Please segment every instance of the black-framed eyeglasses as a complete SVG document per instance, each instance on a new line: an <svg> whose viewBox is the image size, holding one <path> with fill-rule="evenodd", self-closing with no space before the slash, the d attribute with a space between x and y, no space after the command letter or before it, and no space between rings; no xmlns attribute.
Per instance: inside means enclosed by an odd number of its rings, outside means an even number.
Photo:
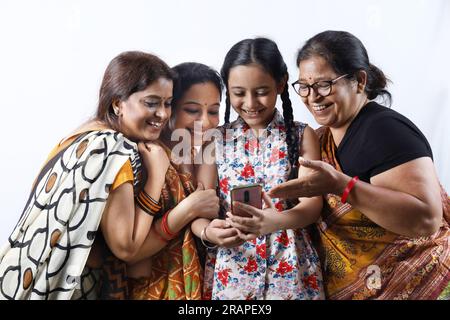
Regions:
<svg viewBox="0 0 450 320"><path fill-rule="evenodd" d="M339 80L347 76L348 76L348 74L344 74L334 79L326 81L324 80L318 81L310 85L303 83L299 82L299 80L296 81L291 84L297 94L304 98L309 96L310 92L310 88L311 89L315 90L316 94L321 95L319 96L325 97L329 95L331 93L332 89L332 85Z"/></svg>

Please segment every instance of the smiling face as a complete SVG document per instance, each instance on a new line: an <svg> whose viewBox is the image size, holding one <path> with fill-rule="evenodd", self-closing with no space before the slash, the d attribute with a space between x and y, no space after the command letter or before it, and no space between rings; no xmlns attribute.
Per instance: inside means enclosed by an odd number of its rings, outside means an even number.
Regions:
<svg viewBox="0 0 450 320"><path fill-rule="evenodd" d="M228 80L228 89L230 98L230 102L234 109L245 122L253 129L265 129L273 117L278 93L282 93L283 87L282 83L277 85L275 79L261 67L255 64L242 65L231 68Z"/></svg>
<svg viewBox="0 0 450 320"><path fill-rule="evenodd" d="M208 130L217 127L219 123L220 93L216 86L212 82L193 84L184 94L177 104L175 113L174 114L174 122L173 129L187 129L191 135L191 141L200 145L202 141L203 133ZM196 123L197 125L195 128L202 129L194 131L194 127Z"/></svg>
<svg viewBox="0 0 450 320"><path fill-rule="evenodd" d="M172 81L165 78L160 78L150 84L146 89L133 93L125 100L113 104L114 109L119 113L119 121L120 131L129 138L134 141L153 141L159 138L162 129L168 120L171 114L171 104L173 85Z"/></svg>
<svg viewBox="0 0 450 320"><path fill-rule="evenodd" d="M333 130L346 130L363 105L366 98L364 91L364 86L361 86L357 81L343 78L333 83L331 93L325 97L319 96L316 91L311 89L308 97L301 98L304 103L312 114L318 124L329 127ZM342 75L336 73L325 59L319 56L313 56L300 62L299 67L300 76L298 80L302 83L311 85L316 82L323 80L328 81L336 78Z"/></svg>

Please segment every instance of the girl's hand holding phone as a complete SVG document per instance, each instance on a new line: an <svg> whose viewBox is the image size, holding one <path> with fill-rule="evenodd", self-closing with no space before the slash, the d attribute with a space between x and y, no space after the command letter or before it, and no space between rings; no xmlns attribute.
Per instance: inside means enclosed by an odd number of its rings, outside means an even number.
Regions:
<svg viewBox="0 0 450 320"><path fill-rule="evenodd" d="M263 200L266 205L266 209L259 209L241 202L235 201L232 202L233 209L233 213L227 211L227 221L234 228L238 229L239 235L242 239L247 241L272 232L276 231L280 229L279 222L279 216L280 214L275 207L271 200L265 192L262 192L262 196Z"/></svg>

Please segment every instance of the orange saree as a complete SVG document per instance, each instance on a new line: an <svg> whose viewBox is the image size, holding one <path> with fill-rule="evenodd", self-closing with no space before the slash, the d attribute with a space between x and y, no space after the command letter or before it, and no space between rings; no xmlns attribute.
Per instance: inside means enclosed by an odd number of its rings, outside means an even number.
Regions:
<svg viewBox="0 0 450 320"><path fill-rule="evenodd" d="M339 196L332 194L325 195L325 208L323 212L321 221L317 224L318 238L318 248L323 261L325 289L329 299L436 299L448 284L450 279L450 231L448 222L450 218L450 200L445 191L441 189L444 217L441 228L431 237L409 238L395 234L377 225L370 220L361 212L355 209L349 204L341 204ZM336 158L336 148L330 130L323 127L319 132L321 144L321 152L322 160L330 164L340 171L342 171Z"/></svg>
<svg viewBox="0 0 450 320"><path fill-rule="evenodd" d="M203 273L194 236L189 225L179 232L178 237L170 241L166 247L152 257L152 266L150 278L129 279L130 295L130 299L147 300L197 300L201 299L201 292ZM160 199L162 206L161 212L164 213L173 208L193 191L194 191L192 173L183 170L182 166L179 166L171 162L166 175L166 179ZM166 151L170 157L170 150L166 147Z"/></svg>

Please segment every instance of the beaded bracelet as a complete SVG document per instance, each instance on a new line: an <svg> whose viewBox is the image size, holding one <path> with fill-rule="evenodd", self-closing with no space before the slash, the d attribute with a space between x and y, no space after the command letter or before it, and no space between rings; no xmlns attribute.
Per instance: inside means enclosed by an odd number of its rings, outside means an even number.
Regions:
<svg viewBox="0 0 450 320"><path fill-rule="evenodd" d="M200 239L202 243L205 247L209 249L213 249L217 247L217 245L211 246L206 244L205 241L210 242L205 238L207 238L206 235L206 230L208 226L206 226L201 232Z"/></svg>
<svg viewBox="0 0 450 320"><path fill-rule="evenodd" d="M341 199L341 203L345 204L347 200L349 194L352 189L356 183L359 178L360 177L356 176L349 181L342 195Z"/></svg>

